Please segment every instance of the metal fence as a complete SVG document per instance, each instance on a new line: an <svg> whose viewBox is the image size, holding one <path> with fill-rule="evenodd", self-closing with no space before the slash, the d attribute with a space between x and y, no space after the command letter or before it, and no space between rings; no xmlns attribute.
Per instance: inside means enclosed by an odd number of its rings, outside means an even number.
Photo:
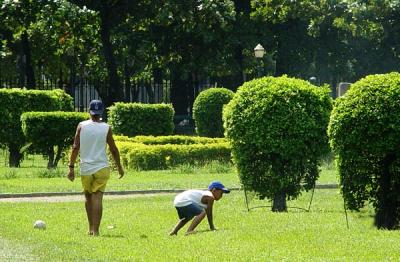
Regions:
<svg viewBox="0 0 400 262"><path fill-rule="evenodd" d="M107 81L89 77L78 77L68 82L42 76L40 79L36 79L36 89L45 90L50 90L58 88L62 89L73 97L75 109L77 111L86 111L88 107L89 102L94 99L101 99L98 90L106 89ZM139 80L133 81L128 85L123 83L123 90L124 102L158 103L170 103L170 92L171 84L170 80L164 80L158 84L152 79L141 79ZM22 82L16 77L0 77L0 88L8 88L23 87L27 85L23 80Z"/></svg>

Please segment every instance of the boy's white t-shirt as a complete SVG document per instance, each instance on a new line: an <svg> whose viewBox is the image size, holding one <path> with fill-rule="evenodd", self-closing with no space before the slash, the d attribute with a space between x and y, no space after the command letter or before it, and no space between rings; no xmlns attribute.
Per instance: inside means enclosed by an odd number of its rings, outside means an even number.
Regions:
<svg viewBox="0 0 400 262"><path fill-rule="evenodd" d="M205 204L201 203L201 200L203 196L208 196L213 197L212 192L207 190L187 190L177 195L174 200L174 206L177 207L182 207L187 206L191 204L195 204L205 208L208 206Z"/></svg>
<svg viewBox="0 0 400 262"><path fill-rule="evenodd" d="M101 169L109 166L108 160L106 152L107 142L107 135L109 131L109 125L103 122L95 122L91 120L87 120L80 123L81 128L80 131L80 167L81 175L91 175L95 173Z"/></svg>

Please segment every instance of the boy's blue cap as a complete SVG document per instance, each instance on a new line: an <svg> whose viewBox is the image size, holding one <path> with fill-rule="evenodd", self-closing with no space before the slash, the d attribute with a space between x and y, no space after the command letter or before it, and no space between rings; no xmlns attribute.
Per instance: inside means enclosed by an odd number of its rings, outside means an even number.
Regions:
<svg viewBox="0 0 400 262"><path fill-rule="evenodd" d="M215 188L215 189L219 189L223 191L225 193L231 193L229 192L231 191L226 188L225 187L221 182L217 181L213 181L208 187L208 190L211 190Z"/></svg>
<svg viewBox="0 0 400 262"><path fill-rule="evenodd" d="M102 101L98 100L92 100L89 105L89 113L92 115L102 115L104 110L104 107Z"/></svg>

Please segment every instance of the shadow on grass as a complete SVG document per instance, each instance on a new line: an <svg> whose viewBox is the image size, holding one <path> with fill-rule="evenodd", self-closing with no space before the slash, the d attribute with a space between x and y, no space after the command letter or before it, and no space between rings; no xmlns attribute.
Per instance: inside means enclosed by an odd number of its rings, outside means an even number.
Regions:
<svg viewBox="0 0 400 262"><path fill-rule="evenodd" d="M187 234L185 232L185 236L200 234L207 233L211 233L219 231L223 231L221 230L213 230L205 229L203 230L197 230L191 233Z"/></svg>
<svg viewBox="0 0 400 262"><path fill-rule="evenodd" d="M108 238L125 238L125 236L123 235L114 235L106 234L102 234L101 237Z"/></svg>

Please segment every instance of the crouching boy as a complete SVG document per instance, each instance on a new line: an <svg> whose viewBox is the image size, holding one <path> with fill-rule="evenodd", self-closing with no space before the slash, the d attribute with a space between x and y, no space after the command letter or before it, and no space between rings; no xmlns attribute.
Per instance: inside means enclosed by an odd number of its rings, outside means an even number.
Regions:
<svg viewBox="0 0 400 262"><path fill-rule="evenodd" d="M215 230L213 222L213 204L215 199L217 201L222 198L223 193L228 193L230 192L223 184L218 181L214 181L208 186L208 190L188 190L181 193L176 196L174 200L174 205L177 210L179 218L179 221L170 233L170 235L177 235L178 231L188 222L194 217L194 219L188 229L186 234L192 233L197 226L203 219L207 215L209 225L211 230Z"/></svg>

